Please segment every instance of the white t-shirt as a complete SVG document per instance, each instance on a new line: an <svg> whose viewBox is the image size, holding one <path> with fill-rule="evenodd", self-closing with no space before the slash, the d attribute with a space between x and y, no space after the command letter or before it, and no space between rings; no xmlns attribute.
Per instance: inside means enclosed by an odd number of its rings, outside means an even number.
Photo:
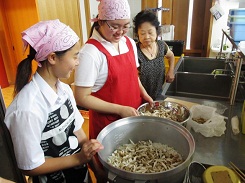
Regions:
<svg viewBox="0 0 245 183"><path fill-rule="evenodd" d="M45 162L44 150L49 152L49 145L47 139L55 146L60 147L66 143L66 148L66 149L59 151L62 156L70 155L64 151L76 153L78 146L78 141L75 135L67 135L68 130L71 133L80 129L84 120L76 106L76 103L70 86L59 81L57 83L57 93L52 89L38 73L35 73L31 82L24 87L14 99L10 106L6 109L5 122L9 130L11 135L18 166L20 169L29 170L36 168ZM67 147L68 143L70 147ZM39 144L42 143L42 146ZM76 148L76 150L72 150Z"/></svg>
<svg viewBox="0 0 245 183"><path fill-rule="evenodd" d="M75 77L75 85L79 86L88 87L92 87L92 92L95 92L99 90L103 86L107 79L108 73L108 68L106 56L93 45L91 44L85 44L80 51L79 58L79 64L76 68ZM115 48L113 44L107 41L103 38L101 36L96 29L94 29L93 34L91 38L92 38L100 42L112 56L120 55L119 54L118 52ZM119 42L119 46L120 54L126 53L129 51L129 50L126 43L126 38L122 37ZM137 53L137 49L136 44L132 38L129 38L131 43L132 44L135 55L136 66L138 67L139 66Z"/></svg>

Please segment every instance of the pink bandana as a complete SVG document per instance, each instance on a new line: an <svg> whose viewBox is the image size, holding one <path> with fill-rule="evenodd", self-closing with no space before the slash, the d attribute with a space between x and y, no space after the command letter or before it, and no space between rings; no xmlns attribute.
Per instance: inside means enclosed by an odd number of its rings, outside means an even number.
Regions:
<svg viewBox="0 0 245 183"><path fill-rule="evenodd" d="M128 2L128 0L96 0L101 2L100 3L98 6L98 18L93 19L90 21L95 22L99 20L109 20L126 19L130 19L130 8Z"/></svg>
<svg viewBox="0 0 245 183"><path fill-rule="evenodd" d="M46 60L48 55L49 54L53 52L66 50L70 48L79 41L79 38L75 32L68 26L61 22L57 19L57 20L42 21L32 26L26 30L21 33L23 42L24 44L24 52L27 48L29 43L36 51L35 59L38 63L39 62ZM41 66L40 62L38 66Z"/></svg>

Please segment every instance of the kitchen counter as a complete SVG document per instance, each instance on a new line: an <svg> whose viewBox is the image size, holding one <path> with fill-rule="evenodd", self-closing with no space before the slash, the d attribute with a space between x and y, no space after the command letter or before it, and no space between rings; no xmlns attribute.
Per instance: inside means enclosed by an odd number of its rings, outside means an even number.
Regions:
<svg viewBox="0 0 245 183"><path fill-rule="evenodd" d="M241 121L240 124L240 132L238 135L234 135L231 128L231 118L236 115L238 116L240 121L242 107L243 103L236 103L232 106L229 105L229 101L215 101L211 100L201 99L182 97L172 96L167 96L174 99L181 100L193 103L202 104L208 103L215 104L221 104L227 107L226 111L222 115L227 117L229 119L225 119L226 123L226 129L225 134L219 137L206 137L199 133L194 132L192 129L190 131L194 138L196 143L195 152L193 157L193 161L196 161L206 165L223 165L229 167L228 163L231 161L241 169L244 171L245 169L245 135L241 133ZM220 110L217 106L216 109Z"/></svg>

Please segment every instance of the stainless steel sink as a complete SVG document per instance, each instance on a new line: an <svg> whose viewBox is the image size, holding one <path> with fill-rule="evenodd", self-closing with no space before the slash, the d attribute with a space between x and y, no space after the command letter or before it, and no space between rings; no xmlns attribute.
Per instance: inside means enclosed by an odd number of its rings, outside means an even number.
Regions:
<svg viewBox="0 0 245 183"><path fill-rule="evenodd" d="M216 69L225 69L226 71L227 67L226 60L224 59L217 59L202 57L184 57L177 71L178 72L184 72L201 73L205 73L210 74Z"/></svg>
<svg viewBox="0 0 245 183"><path fill-rule="evenodd" d="M232 74L229 69L224 59L217 59L198 57L185 57L181 61L183 62L179 66L175 75L175 82L171 83L165 95L179 96L197 98L214 99L229 100L231 91L232 81L233 81Z"/></svg>
<svg viewBox="0 0 245 183"><path fill-rule="evenodd" d="M170 96L178 96L196 98L219 100L230 100L232 94L231 93L233 85L234 79L234 70L236 69L231 67L230 62L228 62L224 59L220 59L201 57L182 57L176 66L175 81L169 85L170 84L164 84L163 89L163 95ZM243 101L245 97L244 87L245 79L244 74L241 74L240 81L241 85L238 85L238 89L236 95L236 101Z"/></svg>
<svg viewBox="0 0 245 183"><path fill-rule="evenodd" d="M198 98L215 99L219 99L228 100L230 96L230 90L232 83L232 77L226 74L218 74L218 75L203 73L177 72L175 76L175 80L174 82L170 84L169 88L166 93L166 95L180 96L187 97Z"/></svg>

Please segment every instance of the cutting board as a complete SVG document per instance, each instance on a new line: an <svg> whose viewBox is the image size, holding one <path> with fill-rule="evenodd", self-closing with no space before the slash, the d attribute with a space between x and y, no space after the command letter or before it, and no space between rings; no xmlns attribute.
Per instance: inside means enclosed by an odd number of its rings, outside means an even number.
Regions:
<svg viewBox="0 0 245 183"><path fill-rule="evenodd" d="M198 105L198 103L195 103L187 101L177 99L168 97L163 101L166 101L175 102L181 104L185 106L189 109L193 106L196 105Z"/></svg>

